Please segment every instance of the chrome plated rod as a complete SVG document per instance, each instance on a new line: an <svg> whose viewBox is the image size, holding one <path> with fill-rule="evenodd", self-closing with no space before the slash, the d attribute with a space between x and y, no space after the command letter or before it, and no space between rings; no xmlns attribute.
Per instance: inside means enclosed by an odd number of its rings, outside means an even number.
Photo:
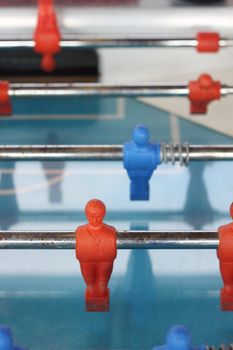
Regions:
<svg viewBox="0 0 233 350"><path fill-rule="evenodd" d="M139 84L116 84L94 83L10 83L9 95L17 97L44 96L50 97L55 96L91 96L122 97L137 97L142 96L146 97L155 96L159 97L180 96L188 96L189 91L187 85L173 85Z"/></svg>
<svg viewBox="0 0 233 350"><path fill-rule="evenodd" d="M64 160L70 161L81 160L122 160L122 146L118 145L114 146L103 145L88 145L84 146L74 145L64 145L34 146L15 146L8 145L4 146L0 146L0 160L12 160L16 161L18 160L29 161Z"/></svg>
<svg viewBox="0 0 233 350"><path fill-rule="evenodd" d="M0 145L0 161L52 161L65 160L70 161L87 160L114 161L123 159L123 145L42 145L41 146L33 145L25 146L27 145ZM185 144L181 145L165 144L161 143L161 163L170 163L174 164L178 162L182 165L188 165L189 161L200 161L223 160L228 161L233 160L233 145L191 145Z"/></svg>
<svg viewBox="0 0 233 350"><path fill-rule="evenodd" d="M135 36L123 35L119 36L115 35L101 35L97 36L89 35L83 35L67 36L66 34L60 42L61 48L77 48L81 49L92 48L96 49L103 48L193 48L197 47L198 43L197 38L167 37L157 37L148 35L144 36ZM24 38L22 37L16 40L14 39L0 39L0 49L28 48L33 48L35 44L34 41L29 38ZM233 39L227 38L221 38L219 45L222 48L230 47L233 46Z"/></svg>
<svg viewBox="0 0 233 350"><path fill-rule="evenodd" d="M189 159L192 160L233 160L233 145L212 145L208 146L202 145L190 145L189 148Z"/></svg>
<svg viewBox="0 0 233 350"><path fill-rule="evenodd" d="M218 233L215 231L117 231L117 248L120 249L216 249L218 246ZM75 249L75 235L73 231L0 231L0 249Z"/></svg>
<svg viewBox="0 0 233 350"><path fill-rule="evenodd" d="M187 97L189 94L189 89L188 84L168 84L170 85L152 83L136 84L117 84L95 83L67 83L60 82L56 83L10 83L9 95L13 97L40 97L73 96L94 96L117 97ZM221 92L222 97L233 94L233 86L222 85Z"/></svg>

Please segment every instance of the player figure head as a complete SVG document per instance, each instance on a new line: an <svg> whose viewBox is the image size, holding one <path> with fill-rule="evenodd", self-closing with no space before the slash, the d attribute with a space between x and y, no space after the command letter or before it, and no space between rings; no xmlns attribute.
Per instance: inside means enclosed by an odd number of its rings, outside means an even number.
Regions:
<svg viewBox="0 0 233 350"><path fill-rule="evenodd" d="M13 340L11 332L9 328L5 326L0 326L0 349L3 350L12 350L14 349Z"/></svg>
<svg viewBox="0 0 233 350"><path fill-rule="evenodd" d="M86 216L88 220L91 227L96 228L100 227L103 221L103 219L106 213L106 208L103 202L97 199L91 199L87 204L85 210Z"/></svg>
<svg viewBox="0 0 233 350"><path fill-rule="evenodd" d="M132 138L134 142L137 146L145 146L149 141L149 130L145 127L141 125L137 125L139 126L136 126L133 132L132 137Z"/></svg>
<svg viewBox="0 0 233 350"><path fill-rule="evenodd" d="M187 329L183 326L182 325L179 325L172 327L168 332L166 340L168 350L188 350L191 348L191 344L192 338L191 340L191 335Z"/></svg>

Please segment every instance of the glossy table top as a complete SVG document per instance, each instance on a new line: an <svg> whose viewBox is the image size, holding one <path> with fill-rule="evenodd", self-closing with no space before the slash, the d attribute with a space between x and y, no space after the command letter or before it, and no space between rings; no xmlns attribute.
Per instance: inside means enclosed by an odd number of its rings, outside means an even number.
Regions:
<svg viewBox="0 0 233 350"><path fill-rule="evenodd" d="M84 286L74 251L0 251L1 264L0 269L0 323L8 324L12 328L16 343L31 349L55 350L96 349L149 349L164 342L166 330L172 325L181 323L187 326L193 334L194 343L212 345L229 344L233 342L233 313L221 313L219 306L219 292L221 283L215 251L119 251L111 282L111 312L107 314L89 314L84 311ZM232 178L233 164L229 162L194 162L187 168L169 165L161 165L151 179L151 201L137 203L129 201L129 181L120 162L14 162L1 162L0 167L0 229L74 229L85 220L83 209L88 200L96 197L105 201L107 208L106 221L119 229L217 229L219 225L229 222L228 208L232 200ZM0 144L120 144L130 139L132 129L137 124L144 124L150 128L152 140L171 142L188 142L192 144L232 144L232 139L216 132L170 115L165 112L133 100L93 99L36 100L14 101L15 117L1 119Z"/></svg>

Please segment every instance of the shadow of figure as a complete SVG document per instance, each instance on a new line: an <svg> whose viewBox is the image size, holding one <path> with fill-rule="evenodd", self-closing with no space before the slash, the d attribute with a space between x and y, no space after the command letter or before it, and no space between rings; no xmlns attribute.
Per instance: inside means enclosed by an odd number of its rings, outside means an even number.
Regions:
<svg viewBox="0 0 233 350"><path fill-rule="evenodd" d="M61 203L62 201L62 193L61 189L62 179L64 173L65 163L64 161L45 161L43 162L42 163L42 167L44 171L45 175L46 178L48 182L49 200L50 203ZM57 145L59 144L57 135L53 132L48 133L47 144L50 145ZM57 178L61 177L61 179L53 184L53 180Z"/></svg>
<svg viewBox="0 0 233 350"><path fill-rule="evenodd" d="M18 222L19 210L13 177L14 174L15 164L14 162L1 162L0 165L1 168L0 173L1 174L0 181L0 226L2 230L6 230L10 228L9 227Z"/></svg>
<svg viewBox="0 0 233 350"><path fill-rule="evenodd" d="M135 348L135 343L137 343L138 348L146 348L146 343L150 343L152 338L153 340L154 324L149 321L153 319L156 312L156 297L155 278L153 274L150 256L148 250L144 249L142 250L131 250L126 273L122 281L119 303L117 310L117 314L116 318L117 322L116 326L120 328L121 337L117 340L118 342L117 346L123 349L130 348ZM148 230L148 225L140 226L131 225L131 230Z"/></svg>
<svg viewBox="0 0 233 350"><path fill-rule="evenodd" d="M214 215L213 213L213 209L210 203L205 183L204 178L203 179L205 169L208 163L205 162L193 162L189 164L190 180L188 187L186 201L184 207L184 215L185 219L193 228L197 230L202 229L204 225L208 224L213 222Z"/></svg>

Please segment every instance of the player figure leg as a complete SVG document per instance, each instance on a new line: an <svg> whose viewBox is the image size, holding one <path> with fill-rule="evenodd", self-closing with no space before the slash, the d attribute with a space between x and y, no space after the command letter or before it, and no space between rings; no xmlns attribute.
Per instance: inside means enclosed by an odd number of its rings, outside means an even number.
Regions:
<svg viewBox="0 0 233 350"><path fill-rule="evenodd" d="M221 290L221 300L222 310L229 311L233 311L233 262L228 263L226 262L221 262L220 260L220 269L224 286Z"/></svg>
<svg viewBox="0 0 233 350"><path fill-rule="evenodd" d="M96 288L97 292L98 290L98 295L101 297L103 297L109 294L108 289L108 284L112 273L113 267L113 262L100 262L102 263L98 263L97 269Z"/></svg>
<svg viewBox="0 0 233 350"><path fill-rule="evenodd" d="M96 264L94 263L80 263L81 272L82 274L87 287L86 292L86 297L93 297L96 293L95 287L96 271Z"/></svg>
<svg viewBox="0 0 233 350"><path fill-rule="evenodd" d="M133 177L132 179L131 177L130 199L133 200L149 200L149 179L146 177Z"/></svg>

